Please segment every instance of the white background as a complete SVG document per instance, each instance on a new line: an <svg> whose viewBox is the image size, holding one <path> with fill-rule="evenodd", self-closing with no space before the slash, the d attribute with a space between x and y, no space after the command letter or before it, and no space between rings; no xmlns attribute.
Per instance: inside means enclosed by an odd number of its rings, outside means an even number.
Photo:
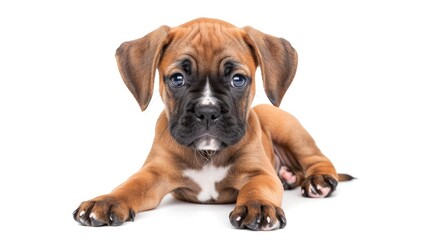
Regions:
<svg viewBox="0 0 429 240"><path fill-rule="evenodd" d="M429 17L427 4L415 1L239 1L183 1L176 1L40 1L1 1L0 6L0 173L1 239L45 238L52 239L163 239L167 236L185 239L368 239L395 237L414 239L427 239L428 193L427 185L428 143ZM296 116L313 136L322 150L334 163L338 171L352 174L360 179L347 183L341 183L333 197L328 199L303 199L298 190L285 192L283 205L288 221L286 229L266 233L234 230L229 222L228 215L234 205L200 205L180 202L167 197L158 209L138 214L134 223L127 223L120 227L89 228L81 226L72 220L72 212L80 202L108 192L140 168L151 146L155 121L162 108L162 101L156 91L147 111L142 112L120 78L114 56L115 51L121 42L141 37L163 24L175 26L201 16L222 19L240 27L250 25L264 32L288 39L299 53L298 72L280 107ZM259 87L256 102L267 102L263 90Z"/></svg>

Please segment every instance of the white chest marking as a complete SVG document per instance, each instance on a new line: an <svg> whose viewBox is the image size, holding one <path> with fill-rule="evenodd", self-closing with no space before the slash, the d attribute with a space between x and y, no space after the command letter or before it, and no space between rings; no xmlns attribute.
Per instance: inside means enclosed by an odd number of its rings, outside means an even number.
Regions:
<svg viewBox="0 0 429 240"><path fill-rule="evenodd" d="M207 77L207 81L204 90L203 96L200 100L200 102L202 105L206 105L215 104L216 99L212 96L212 93L211 88L209 83L209 79Z"/></svg>
<svg viewBox="0 0 429 240"><path fill-rule="evenodd" d="M226 176L230 167L231 166L225 167L216 167L211 164L206 164L202 169L198 170L192 169L188 169L183 172L184 176L188 177L200 186L201 190L198 195L197 198L199 201L204 202L212 199L216 200L220 194L216 190L215 184L223 180Z"/></svg>

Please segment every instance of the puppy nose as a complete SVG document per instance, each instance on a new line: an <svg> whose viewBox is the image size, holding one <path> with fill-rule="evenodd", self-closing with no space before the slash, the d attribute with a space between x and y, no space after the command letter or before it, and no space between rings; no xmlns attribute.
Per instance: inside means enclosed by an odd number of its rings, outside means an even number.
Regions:
<svg viewBox="0 0 429 240"><path fill-rule="evenodd" d="M198 119L202 121L206 121L208 123L215 120L220 117L221 111L220 113L220 108L215 105L211 104L209 105L197 105L195 110L195 114Z"/></svg>

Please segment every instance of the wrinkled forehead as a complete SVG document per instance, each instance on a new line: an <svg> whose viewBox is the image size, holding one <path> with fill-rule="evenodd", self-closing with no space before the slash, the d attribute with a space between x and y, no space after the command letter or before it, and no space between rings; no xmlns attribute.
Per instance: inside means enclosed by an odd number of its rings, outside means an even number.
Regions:
<svg viewBox="0 0 429 240"><path fill-rule="evenodd" d="M226 25L219 23L193 23L195 24L173 28L169 34L170 42L164 50L163 57L160 64L164 66L185 58L190 58L192 62L198 63L199 71L212 70L214 65L229 61L241 63L254 63L254 58L250 48L243 38L244 30L230 25ZM251 71L254 69L248 69Z"/></svg>

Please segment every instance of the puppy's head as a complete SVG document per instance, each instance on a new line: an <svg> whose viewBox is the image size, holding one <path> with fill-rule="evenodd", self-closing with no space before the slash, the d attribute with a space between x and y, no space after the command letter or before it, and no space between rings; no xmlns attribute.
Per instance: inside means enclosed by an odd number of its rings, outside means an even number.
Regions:
<svg viewBox="0 0 429 240"><path fill-rule="evenodd" d="M288 41L265 34L250 27L238 28L228 23L212 19L197 19L174 28L163 26L143 37L133 41L123 43L116 52L116 57L121 75L125 83L138 102L142 110L146 109L152 96L156 69L158 68L160 79L160 93L166 108L169 124L170 133L178 143L199 150L208 150L215 151L237 143L245 134L248 111L255 94L255 69L260 66L265 91L272 104L279 106L284 94L291 83L297 67L297 56L295 51L291 46Z"/></svg>

